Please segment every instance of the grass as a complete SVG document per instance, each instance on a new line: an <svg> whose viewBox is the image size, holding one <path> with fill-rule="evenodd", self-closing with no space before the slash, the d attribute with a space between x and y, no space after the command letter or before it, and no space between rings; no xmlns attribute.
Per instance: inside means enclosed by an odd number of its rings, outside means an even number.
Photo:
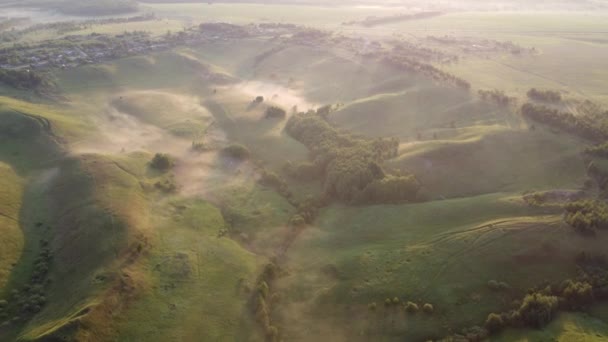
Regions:
<svg viewBox="0 0 608 342"><path fill-rule="evenodd" d="M443 140L414 143L403 148L401 156L389 164L414 173L432 198L443 197L457 197L499 191L523 191L535 189L568 188L580 188L586 178L585 166L581 153L585 145L575 139L539 129L534 131L504 129L494 131L480 130L481 136L460 141ZM546 170L555 170L549 174Z"/></svg>
<svg viewBox="0 0 608 342"><path fill-rule="evenodd" d="M129 92L121 93L114 98L112 105L120 111L133 116L142 122L151 124L168 131L179 137L194 139L203 135L204 131L210 124L212 120L211 115L207 110L200 105L200 100L195 97L173 94L168 92L154 91ZM179 117L176 113L180 113Z"/></svg>
<svg viewBox="0 0 608 342"><path fill-rule="evenodd" d="M424 140L432 139L432 134L436 133L439 138L449 138L455 134L457 128L464 128L472 126L486 126L499 125L508 126L517 124L509 114L509 110L485 103L477 100L467 92L438 86L420 86L410 88L398 93L384 93L360 99L347 104L331 115L331 120L339 126L363 134L376 137L394 136L406 141L416 140L419 132Z"/></svg>
<svg viewBox="0 0 608 342"><path fill-rule="evenodd" d="M0 293L4 298L5 287L9 279L13 266L19 259L23 249L24 241L24 237L19 225L18 219L21 205L23 186L23 181L8 164L0 163L0 187L2 191L0 195L0 234L2 237L2 244L0 250Z"/></svg>
<svg viewBox="0 0 608 342"><path fill-rule="evenodd" d="M157 226L158 244L152 251L145 268L150 278L151 286L145 296L129 309L119 325L119 341L162 341L178 339L191 340L220 340L235 339L250 334L255 337L254 325L249 321L246 304L247 296L244 288L251 285L260 266L261 259L245 250L235 242L225 237L220 237L220 233L226 225L219 210L208 202L197 200L182 200L176 199L158 208L157 215L158 222Z"/></svg>
<svg viewBox="0 0 608 342"><path fill-rule="evenodd" d="M409 205L354 208L335 206L323 211L316 225L305 231L290 251L290 276L283 280L285 310L290 319L287 328L294 337L304 333L304 327L329 325L342 336L358 339L357 334L414 339L438 338L447 329L480 324L488 313L506 308L525 289L545 281L560 281L577 273L573 258L581 249L600 250L602 242L588 240L576 235L574 231L560 223L559 216L545 211L526 207L504 195L495 194L469 198ZM431 317L421 316L396 318L393 324L390 312L382 308L384 299L395 297L420 303L433 303L437 313ZM508 282L514 290L499 294L490 291L485 284L492 279ZM381 305L379 313L370 315L366 305L374 301ZM351 313L348 322L339 318L345 310ZM295 321L305 322L300 326Z"/></svg>

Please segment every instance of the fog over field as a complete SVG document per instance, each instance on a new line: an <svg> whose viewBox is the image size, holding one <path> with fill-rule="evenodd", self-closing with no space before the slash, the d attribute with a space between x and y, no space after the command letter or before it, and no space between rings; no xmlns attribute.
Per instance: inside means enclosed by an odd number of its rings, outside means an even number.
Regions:
<svg viewBox="0 0 608 342"><path fill-rule="evenodd" d="M294 0L213 1L131 0L0 0L0 341L286 341L608 341L608 235L608 2L603 0L493 1L348 0L340 1Z"/></svg>

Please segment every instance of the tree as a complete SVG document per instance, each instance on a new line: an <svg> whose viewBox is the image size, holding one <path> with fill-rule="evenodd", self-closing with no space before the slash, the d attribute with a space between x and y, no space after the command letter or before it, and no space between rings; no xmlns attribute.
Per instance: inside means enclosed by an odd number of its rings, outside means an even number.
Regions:
<svg viewBox="0 0 608 342"><path fill-rule="evenodd" d="M496 333L500 331L504 328L505 323L501 315L494 313L490 313L492 314L489 314L485 322L485 328L492 334Z"/></svg>
<svg viewBox="0 0 608 342"><path fill-rule="evenodd" d="M558 91L546 90L539 90L535 88L531 88L527 93L528 98L532 99L533 100L544 102L549 102L556 103L561 101L562 99L561 95Z"/></svg>
<svg viewBox="0 0 608 342"><path fill-rule="evenodd" d="M588 305L592 303L594 299L593 288L590 283L568 280L563 283L562 295L566 303L570 308L574 309L578 309L583 308Z"/></svg>
<svg viewBox="0 0 608 342"><path fill-rule="evenodd" d="M558 307L558 297L547 295L536 292L526 296L518 311L522 321L525 324L532 327L539 328L543 327L551 321Z"/></svg>
<svg viewBox="0 0 608 342"><path fill-rule="evenodd" d="M250 155L250 153L248 149L244 146L240 144L233 144L226 147L222 150L222 155L235 159L240 160L245 160L249 159Z"/></svg>
<svg viewBox="0 0 608 342"><path fill-rule="evenodd" d="M264 102L264 97L262 96L257 96L254 101L256 103L260 103Z"/></svg>
<svg viewBox="0 0 608 342"><path fill-rule="evenodd" d="M283 109L279 107L275 106L271 106L266 109L265 116L267 118L273 118L284 119L286 116L286 111Z"/></svg>
<svg viewBox="0 0 608 342"><path fill-rule="evenodd" d="M419 308L417 304L410 301L408 301L406 305L405 310L410 313L417 313L419 310Z"/></svg>
<svg viewBox="0 0 608 342"><path fill-rule="evenodd" d="M430 314L434 312L434 308L432 304L427 303L425 304L424 304L422 308L424 312Z"/></svg>
<svg viewBox="0 0 608 342"><path fill-rule="evenodd" d="M157 152L151 162L151 166L156 169L160 171L166 171L170 169L173 165L173 162L171 158L168 154L158 153Z"/></svg>

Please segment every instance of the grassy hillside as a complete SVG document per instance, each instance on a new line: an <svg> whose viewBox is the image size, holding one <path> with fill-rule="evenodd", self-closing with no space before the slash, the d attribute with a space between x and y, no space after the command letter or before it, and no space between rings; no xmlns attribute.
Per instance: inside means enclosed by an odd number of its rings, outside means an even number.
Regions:
<svg viewBox="0 0 608 342"><path fill-rule="evenodd" d="M282 280L286 334L293 340L309 341L333 333L337 340L365 340L366 336L383 336L390 340L408 339L419 340L442 337L446 329L478 324L487 314L508 306L528 288L544 281L558 281L577 273L572 259L580 249L601 251L601 241L590 241L577 235L569 228L560 223L559 215L525 206L504 195L487 195L462 199L401 206L381 206L361 208L333 207L323 211L316 226L306 230L292 249L289 266L290 275ZM434 304L435 314L408 315L384 306L384 299L396 297L403 301ZM496 293L486 286L490 279L509 283L510 291ZM368 304L378 303L378 311L369 311Z"/></svg>

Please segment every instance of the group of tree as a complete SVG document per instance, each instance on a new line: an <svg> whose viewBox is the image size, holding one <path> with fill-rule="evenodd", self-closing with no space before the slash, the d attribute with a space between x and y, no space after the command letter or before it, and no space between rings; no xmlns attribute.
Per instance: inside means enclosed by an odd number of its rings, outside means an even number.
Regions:
<svg viewBox="0 0 608 342"><path fill-rule="evenodd" d="M578 201L569 203L565 205L565 211L564 220L567 223L578 231L585 234L595 234L599 230L608 229L608 205L604 202L600 200L586 200L584 201Z"/></svg>
<svg viewBox="0 0 608 342"><path fill-rule="evenodd" d="M527 103L522 106L521 111L524 116L535 121L543 123L563 130L570 133L592 141L603 141L608 140L608 122L604 122L606 118L601 118L587 115L581 116L576 116L570 113L563 112L544 106Z"/></svg>
<svg viewBox="0 0 608 342"><path fill-rule="evenodd" d="M527 93L528 98L535 101L552 103L556 103L561 102L562 98L561 94L557 91L549 90L540 90L535 88L531 88Z"/></svg>
<svg viewBox="0 0 608 342"><path fill-rule="evenodd" d="M293 115L287 122L286 129L288 134L306 146L310 151L310 162L294 165L288 163L285 169L289 175L296 177L317 178L321 180L323 184L324 193L326 197L356 204L371 203L394 203L414 200L420 187L414 175L388 175L381 166L382 162L396 156L399 144L397 139L392 138L386 139L382 138L374 139L358 136L337 129L330 124L323 112L315 111Z"/></svg>
<svg viewBox="0 0 608 342"><path fill-rule="evenodd" d="M266 336L266 340L270 342L280 341L279 330L276 326L272 325L272 306L278 299L277 294L272 294L272 286L280 271L276 265L272 263L268 263L265 267L257 282L257 286L251 297L250 303L250 307L257 323Z"/></svg>
<svg viewBox="0 0 608 342"><path fill-rule="evenodd" d="M384 301L384 306L387 308L396 308L401 309L408 313L413 314L417 314L420 310L427 314L432 314L435 310L433 305L429 303L426 303L421 306L414 302L410 301L403 301L398 297L386 298ZM368 304L368 309L371 311L375 311L379 308L376 302L371 302L373 303Z"/></svg>
<svg viewBox="0 0 608 342"><path fill-rule="evenodd" d="M266 109L265 114L265 118L274 119L283 119L287 116L285 115L287 114L285 110L279 107L275 106L271 106Z"/></svg>
<svg viewBox="0 0 608 342"><path fill-rule="evenodd" d="M505 94L505 92L497 89L491 90L486 90L480 89L478 93L482 100L495 103L501 106L508 106L517 102L517 100L515 97L511 97Z"/></svg>
<svg viewBox="0 0 608 342"><path fill-rule="evenodd" d="M592 146L591 146L585 149L585 153L589 155L597 157L608 158L608 142L603 143L599 144Z"/></svg>
<svg viewBox="0 0 608 342"><path fill-rule="evenodd" d="M28 283L19 290L15 289L11 290L9 299L0 299L0 330L4 326L21 322L29 319L41 310L47 303L45 291L49 282L48 275L53 256L47 242L43 240L39 242L41 250L39 254L34 261L30 278Z"/></svg>
<svg viewBox="0 0 608 342"><path fill-rule="evenodd" d="M47 91L53 89L54 85L47 77L40 73L32 70L14 70L0 69L0 82L17 89L39 91Z"/></svg>
<svg viewBox="0 0 608 342"><path fill-rule="evenodd" d="M226 157L236 160L240 161L244 161L250 158L250 152L248 148L240 144L231 144L221 150L221 154Z"/></svg>

